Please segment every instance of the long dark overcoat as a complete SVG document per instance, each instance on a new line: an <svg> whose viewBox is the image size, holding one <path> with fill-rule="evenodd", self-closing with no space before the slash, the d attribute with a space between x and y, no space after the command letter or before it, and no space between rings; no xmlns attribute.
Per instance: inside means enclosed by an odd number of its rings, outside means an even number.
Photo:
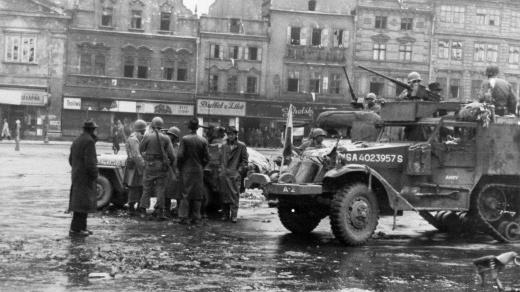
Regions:
<svg viewBox="0 0 520 292"><path fill-rule="evenodd" d="M97 158L94 139L89 133L83 133L82 135L75 139L71 147L69 162L72 167L71 176L72 174L72 183L70 197L69 210L75 212L92 213L96 212L97 206L97 197L96 180L98 175Z"/></svg>
<svg viewBox="0 0 520 292"><path fill-rule="evenodd" d="M208 164L209 160L208 143L206 139L195 134L190 134L183 137L180 143L178 155L178 166L181 173L182 179L183 192L187 197L188 200L202 200L205 195L205 191L203 177L203 169Z"/></svg>
<svg viewBox="0 0 520 292"><path fill-rule="evenodd" d="M221 198L223 204L234 204L238 205L239 200L240 188L242 178L240 173L242 170L247 168L248 162L247 146L242 141L237 141L235 146L233 148L228 144L223 145L222 156L222 160L223 170L220 174Z"/></svg>

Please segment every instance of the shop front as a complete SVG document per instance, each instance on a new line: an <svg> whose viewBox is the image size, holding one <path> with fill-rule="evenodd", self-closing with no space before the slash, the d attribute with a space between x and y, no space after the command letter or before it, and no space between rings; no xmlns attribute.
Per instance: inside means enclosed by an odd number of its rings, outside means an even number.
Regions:
<svg viewBox="0 0 520 292"><path fill-rule="evenodd" d="M197 99L197 114L199 121L204 127L215 126L220 126L225 127L230 126L234 126L238 129L241 129L240 119L246 116L246 102L242 101L221 100L205 99Z"/></svg>
<svg viewBox="0 0 520 292"><path fill-rule="evenodd" d="M33 136L42 136L45 122L45 127L49 127L49 121L55 121L56 117L48 115L48 107L49 93L44 90L27 89L13 89L7 88L5 89L0 89L0 126L3 127L4 119L8 123L10 131L13 137L16 129L16 120L20 120L21 124L21 138ZM59 124L51 123L49 130L53 130L55 126L59 131Z"/></svg>
<svg viewBox="0 0 520 292"><path fill-rule="evenodd" d="M99 126L98 131L99 138L103 140L107 140L111 139L113 126L121 122L126 137L132 132L133 124L138 118L150 122L153 117L158 116L162 117L165 123L165 127L178 126L183 133L187 133L186 121L194 115L194 105L151 101L136 101L105 99L74 97L64 97L63 103L62 124L63 136L76 136L80 134L83 121L89 118L94 119Z"/></svg>

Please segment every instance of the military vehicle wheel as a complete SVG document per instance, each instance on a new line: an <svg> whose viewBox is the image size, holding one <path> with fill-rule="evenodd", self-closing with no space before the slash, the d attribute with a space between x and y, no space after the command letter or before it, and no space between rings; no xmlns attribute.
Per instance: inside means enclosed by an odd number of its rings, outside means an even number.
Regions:
<svg viewBox="0 0 520 292"><path fill-rule="evenodd" d="M97 196L97 209L102 208L108 205L110 202L112 198L113 192L112 186L109 180L105 177L101 175L100 174L96 180Z"/></svg>
<svg viewBox="0 0 520 292"><path fill-rule="evenodd" d="M297 234L304 234L309 233L316 228L321 221L322 217L314 213L305 206L304 205L292 204L287 202L283 200L279 200L278 205L278 214L281 222L284 227L290 231Z"/></svg>
<svg viewBox="0 0 520 292"><path fill-rule="evenodd" d="M331 206L331 212L330 217L332 230L336 238L345 244L355 246L364 244L372 235L377 225L379 213L377 200L373 192L369 190L365 184L357 183L347 188L339 190L334 196Z"/></svg>

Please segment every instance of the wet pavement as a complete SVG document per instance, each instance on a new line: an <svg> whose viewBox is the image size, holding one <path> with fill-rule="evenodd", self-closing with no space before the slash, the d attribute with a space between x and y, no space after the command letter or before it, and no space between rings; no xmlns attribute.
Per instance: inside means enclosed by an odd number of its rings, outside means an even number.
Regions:
<svg viewBox="0 0 520 292"><path fill-rule="evenodd" d="M355 248L342 246L331 234L328 219L324 219L318 228L310 236L300 237L288 233L278 221L275 209L268 208L264 203L258 206L249 204L240 209L239 222L235 224L209 220L205 226L194 228L167 222L146 221L128 217L123 211L103 212L90 217L88 223L95 234L85 239L72 240L67 236L71 215L63 212L67 209L70 180L70 169L67 161L69 145L65 144L44 145L40 144L22 145L21 152L14 152L14 145L0 142L0 197L2 201L0 228L0 291L166 291L442 291L494 291L493 287L480 288L474 284L474 272L471 260L481 256L519 249L519 245L495 244L489 237L454 238L438 233L413 212L397 218L397 230L392 231L392 218L381 218L376 234L378 238L370 241L368 245ZM502 272L501 279L506 285L520 287L517 276L520 269L513 267ZM98 153L110 153L109 144L99 144Z"/></svg>

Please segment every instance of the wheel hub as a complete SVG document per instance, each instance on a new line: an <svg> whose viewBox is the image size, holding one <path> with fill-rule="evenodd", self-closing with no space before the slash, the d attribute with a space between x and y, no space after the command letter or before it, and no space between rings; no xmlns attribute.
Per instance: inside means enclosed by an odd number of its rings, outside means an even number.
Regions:
<svg viewBox="0 0 520 292"><path fill-rule="evenodd" d="M102 185L100 184L96 184L97 198L98 200L102 198L104 193L104 189Z"/></svg>
<svg viewBox="0 0 520 292"><path fill-rule="evenodd" d="M353 226L358 229L362 229L366 227L367 223L367 219L369 215L369 206L367 202L361 199L357 199L359 200L354 201L349 209L350 211L350 219L352 223Z"/></svg>
<svg viewBox="0 0 520 292"><path fill-rule="evenodd" d="M492 188L485 192L482 196L479 201L479 206L483 217L486 221L491 222L495 222L501 219L503 215L506 210L507 203L506 194L501 190L497 188Z"/></svg>

